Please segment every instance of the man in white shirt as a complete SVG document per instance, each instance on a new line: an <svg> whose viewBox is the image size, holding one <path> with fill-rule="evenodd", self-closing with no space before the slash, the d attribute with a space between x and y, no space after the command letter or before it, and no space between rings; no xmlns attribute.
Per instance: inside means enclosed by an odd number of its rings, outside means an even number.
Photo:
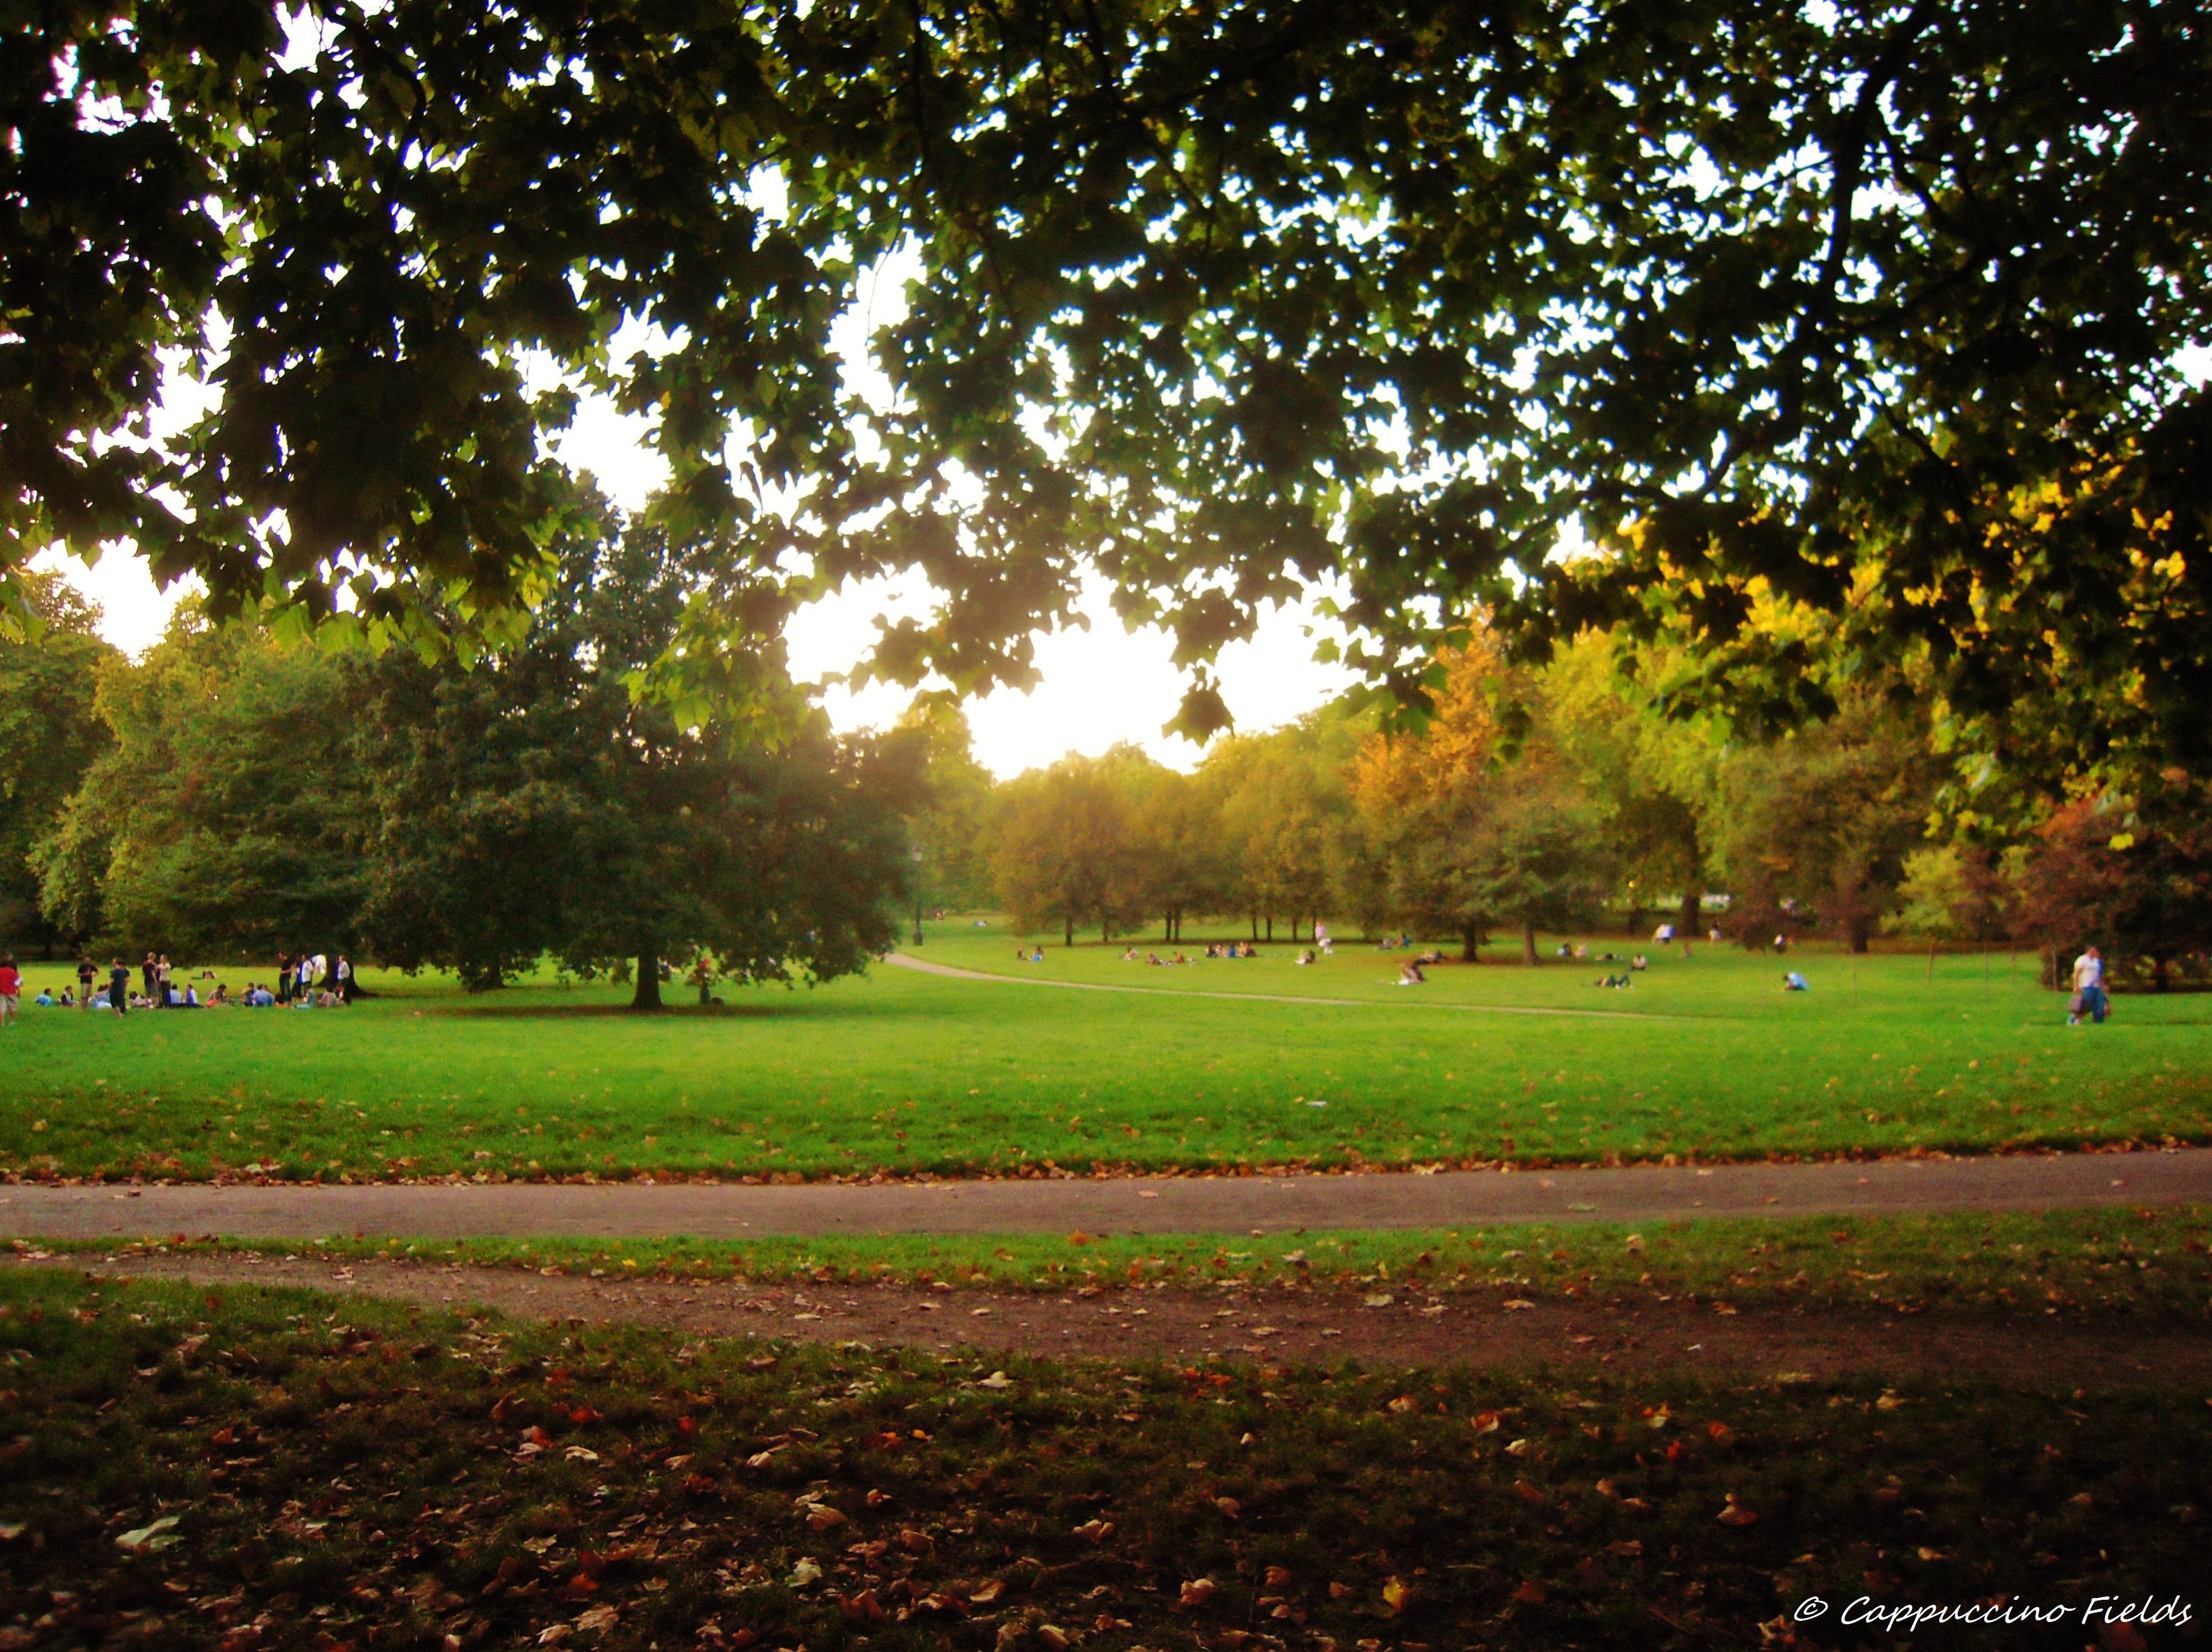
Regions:
<svg viewBox="0 0 2212 1652"><path fill-rule="evenodd" d="M2104 966L2100 950L2092 944L2074 962L2073 971L2075 1005L2069 1017L2069 1025L2078 1025L2085 1013L2097 1024L2101 1024L2108 1012L2108 1001L2105 987Z"/></svg>

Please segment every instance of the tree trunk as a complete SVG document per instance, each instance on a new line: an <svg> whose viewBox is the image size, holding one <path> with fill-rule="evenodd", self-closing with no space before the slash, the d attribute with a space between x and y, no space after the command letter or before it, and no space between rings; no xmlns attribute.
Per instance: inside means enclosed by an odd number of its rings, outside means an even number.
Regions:
<svg viewBox="0 0 2212 1652"><path fill-rule="evenodd" d="M1535 928L1532 923L1523 922L1522 932L1524 965L1534 968L1539 964Z"/></svg>
<svg viewBox="0 0 2212 1652"><path fill-rule="evenodd" d="M1251 940L1255 943L1260 939L1260 929L1258 914L1255 911L1250 917Z"/></svg>
<svg viewBox="0 0 2212 1652"><path fill-rule="evenodd" d="M1647 910L1639 903L1632 903L1627 910L1626 932L1632 938L1640 937L1643 932Z"/></svg>
<svg viewBox="0 0 2212 1652"><path fill-rule="evenodd" d="M1869 950L1871 920L1867 914L1859 912L1850 918L1848 927L1849 932L1850 951L1855 955L1865 955Z"/></svg>
<svg viewBox="0 0 2212 1652"><path fill-rule="evenodd" d="M1073 918L1070 916L1064 920L1064 945L1068 948L1073 948Z"/></svg>
<svg viewBox="0 0 2212 1652"><path fill-rule="evenodd" d="M1271 912L1265 920L1265 939L1272 943L1273 916Z"/></svg>
<svg viewBox="0 0 2212 1652"><path fill-rule="evenodd" d="M1470 926L1463 931L1462 961L1469 963L1480 963L1480 934L1477 928Z"/></svg>
<svg viewBox="0 0 2212 1652"><path fill-rule="evenodd" d="M659 958L656 951L649 947L641 947L637 957L637 976L631 1007L635 1011L654 1011L663 1007L659 989Z"/></svg>
<svg viewBox="0 0 2212 1652"><path fill-rule="evenodd" d="M1685 888L1677 923L1678 936L1686 938L1701 933L1703 890L1693 884Z"/></svg>

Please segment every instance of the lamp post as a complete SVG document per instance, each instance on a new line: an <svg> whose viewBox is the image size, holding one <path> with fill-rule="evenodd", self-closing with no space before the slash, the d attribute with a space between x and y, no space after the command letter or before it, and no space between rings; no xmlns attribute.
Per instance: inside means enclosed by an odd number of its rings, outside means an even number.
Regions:
<svg viewBox="0 0 2212 1652"><path fill-rule="evenodd" d="M924 859L924 851L919 844L912 847L911 854L915 869L914 928L912 940L917 945L924 944L926 939L922 927L922 899L921 872Z"/></svg>

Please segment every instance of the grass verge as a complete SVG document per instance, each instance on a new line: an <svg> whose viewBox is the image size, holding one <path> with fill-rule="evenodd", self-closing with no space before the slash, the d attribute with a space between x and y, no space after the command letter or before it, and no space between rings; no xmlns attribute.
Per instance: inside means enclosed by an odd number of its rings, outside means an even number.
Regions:
<svg viewBox="0 0 2212 1652"><path fill-rule="evenodd" d="M606 987L535 983L472 999L445 982L374 975L382 996L346 1011L218 1011L109 1017L35 1007L7 1030L0 1070L0 1173L30 1177L619 1177L637 1175L803 1179L892 1174L1036 1175L1103 1166L1140 1171L1653 1161L1958 1151L2212 1140L2212 1017L2204 998L2130 999L2106 1027L2066 1029L2063 1002L2021 977L1981 980L1970 961L1793 953L1818 990L1781 994L1774 960L1713 950L1656 959L1632 993L1591 992L1578 967L1443 969L1419 993L1375 985L1366 1002L1315 1003L1379 969L1375 957L1300 969L1287 956L1177 970L1123 964L1097 949L1054 950L1023 986L933 977L888 966L813 992L732 991L726 1009L632 1017ZM1037 988L1051 974L1114 981L1237 983L1226 999ZM1642 1019L1562 1019L1547 1011L1634 1003ZM1000 946L988 938L930 949L952 957Z"/></svg>
<svg viewBox="0 0 2212 1652"><path fill-rule="evenodd" d="M966 1357L734 1343L696 1347L664 1335L475 1320L259 1289L214 1291L31 1272L0 1278L0 1339L10 1364L0 1470L1 1614L12 1645L125 1637L134 1644L289 1648L550 1645L1050 1652L1160 1648L1702 1647L1788 1641L1792 1608L1809 1595L1883 1606L2012 1594L2071 1609L2053 1644L2079 1645L2090 1597L2167 1598L2199 1576L2212 1415L2198 1394L2075 1394L2020 1387L1698 1382L1695 1378L1499 1381L1468 1370L1417 1373L1015 1363L1001 1372ZM1965 1630L1946 1644L1999 1644L1997 1635Z"/></svg>
<svg viewBox="0 0 2212 1652"><path fill-rule="evenodd" d="M232 1251L349 1259L395 1258L571 1272L723 1280L927 1284L933 1280L1049 1292L1232 1280L1281 1289L1353 1288L1401 1280L1435 1292L1501 1289L1529 1297L1714 1299L1741 1304L2113 1313L2201 1317L2212 1313L2212 1210L2103 1209L2048 1212L1499 1226L1482 1229L1223 1236L824 1236L750 1241L522 1239L253 1241L175 1236L118 1247L108 1241L15 1242L15 1248L100 1255Z"/></svg>

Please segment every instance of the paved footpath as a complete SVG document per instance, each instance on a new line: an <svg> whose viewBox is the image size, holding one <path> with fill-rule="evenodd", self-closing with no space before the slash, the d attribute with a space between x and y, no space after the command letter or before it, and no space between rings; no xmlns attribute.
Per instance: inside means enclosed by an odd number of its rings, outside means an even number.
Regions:
<svg viewBox="0 0 2212 1652"><path fill-rule="evenodd" d="M1156 1233L1459 1227L1516 1222L1905 1214L2090 1206L2212 1204L2212 1149L2173 1151L1855 1163L1267 1177L1131 1178L796 1186L610 1185L385 1185L349 1187L0 1187L0 1236L84 1238L212 1234L276 1239L361 1233L438 1239L472 1236L726 1237L837 1234Z"/></svg>

